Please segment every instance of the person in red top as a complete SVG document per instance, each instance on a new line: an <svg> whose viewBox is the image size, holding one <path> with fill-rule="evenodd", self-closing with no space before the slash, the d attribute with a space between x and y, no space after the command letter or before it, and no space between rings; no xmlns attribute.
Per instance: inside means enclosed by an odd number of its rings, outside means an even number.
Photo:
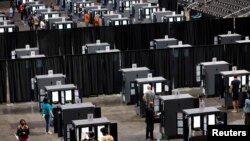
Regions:
<svg viewBox="0 0 250 141"><path fill-rule="evenodd" d="M100 25L100 23L99 14L96 14L95 18L94 16L94 24L93 22L94 26L95 27L101 26Z"/></svg>
<svg viewBox="0 0 250 141"><path fill-rule="evenodd" d="M89 15L87 11L85 11L84 14L84 21L87 27L89 25L90 19Z"/></svg>

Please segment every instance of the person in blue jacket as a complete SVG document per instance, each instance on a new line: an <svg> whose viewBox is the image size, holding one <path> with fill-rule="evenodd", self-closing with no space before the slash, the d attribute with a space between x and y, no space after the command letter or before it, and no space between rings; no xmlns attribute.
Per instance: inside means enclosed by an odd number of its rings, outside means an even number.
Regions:
<svg viewBox="0 0 250 141"><path fill-rule="evenodd" d="M48 98L44 98L42 106L42 114L45 119L46 127L46 134L52 134L49 129L52 118L53 118L52 107L48 102Z"/></svg>

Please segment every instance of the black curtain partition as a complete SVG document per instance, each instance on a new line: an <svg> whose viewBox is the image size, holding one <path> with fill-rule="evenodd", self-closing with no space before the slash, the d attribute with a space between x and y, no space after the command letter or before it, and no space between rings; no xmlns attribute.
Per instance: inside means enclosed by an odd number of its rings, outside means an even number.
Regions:
<svg viewBox="0 0 250 141"><path fill-rule="evenodd" d="M166 8L166 10L175 11L179 10L177 8L178 4L178 0L158 0L159 6L159 7L164 8Z"/></svg>
<svg viewBox="0 0 250 141"><path fill-rule="evenodd" d="M0 60L0 103L6 102L7 89L7 85L5 84L7 84L7 80L5 79L7 79L6 72L7 69L6 62L5 60Z"/></svg>
<svg viewBox="0 0 250 141"><path fill-rule="evenodd" d="M73 38L72 32L75 30L42 30L38 32L39 44L39 49L41 54L45 54L47 56L54 56L63 55L72 54L72 41L73 43L72 36Z"/></svg>
<svg viewBox="0 0 250 141"><path fill-rule="evenodd" d="M70 56L66 56L65 61L65 69L66 75L70 81L77 85L78 88L80 92L81 96L86 97L93 95L102 94L108 94L119 93L119 92L121 85L121 79L119 75L119 53L108 53L106 54L94 54L82 55Z"/></svg>
<svg viewBox="0 0 250 141"><path fill-rule="evenodd" d="M225 61L226 61L230 62L233 66L237 66L237 69L243 69L250 70L250 60L249 62L250 56L249 57L250 51L250 44L248 43L244 44L236 44L226 45L225 50Z"/></svg>
<svg viewBox="0 0 250 141"><path fill-rule="evenodd" d="M20 60L22 59L14 60L9 60L8 63L9 84L10 88L10 101L13 102L22 102L29 101L33 100L37 98L34 94L31 89L31 80L35 75L46 74L48 73L48 70L53 70L54 73L63 73L63 57L50 57L46 58L28 59Z"/></svg>
<svg viewBox="0 0 250 141"><path fill-rule="evenodd" d="M216 36L219 34L226 34L229 30L232 31L233 31L233 19L219 19L213 20L209 19L211 20L206 20L190 21L186 21L174 23L169 23L169 36L174 37L179 40L184 42L185 43L193 45L208 45L214 44L214 36Z"/></svg>
<svg viewBox="0 0 250 141"><path fill-rule="evenodd" d="M236 18L235 21L235 32L239 34L242 34L244 36L249 36L250 34L250 27L249 29L250 22L250 18Z"/></svg>

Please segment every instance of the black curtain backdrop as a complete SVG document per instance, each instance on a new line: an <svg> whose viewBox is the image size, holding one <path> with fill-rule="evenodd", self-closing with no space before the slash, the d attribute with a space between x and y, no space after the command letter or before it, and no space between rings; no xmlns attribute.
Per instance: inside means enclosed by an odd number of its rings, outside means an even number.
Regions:
<svg viewBox="0 0 250 141"><path fill-rule="evenodd" d="M192 45L209 45L214 44L214 36L216 36L220 34L227 34L228 31L233 31L233 19L215 19L211 20L202 20L192 21L186 22L186 21L174 23L169 23L169 36L174 37L179 40Z"/></svg>
<svg viewBox="0 0 250 141"><path fill-rule="evenodd" d="M39 44L40 53L43 54L45 54L47 56L55 56L59 55L72 54L72 35L73 30L42 30L38 32Z"/></svg>
<svg viewBox="0 0 250 141"><path fill-rule="evenodd" d="M250 34L250 27L249 29L250 22L250 18L236 18L235 21L235 32L239 34L241 34L245 36L249 36Z"/></svg>
<svg viewBox="0 0 250 141"><path fill-rule="evenodd" d="M121 85L121 78L119 75L119 53L108 53L106 54L95 54L70 56L66 56L65 61L65 69L66 75L70 81L77 85L78 88L80 92L81 96L87 97L92 95L103 94L108 94L119 93L120 91L119 92Z"/></svg>
<svg viewBox="0 0 250 141"><path fill-rule="evenodd" d="M18 102L31 101L34 97L34 96L31 90L31 80L35 75L46 74L48 73L48 70L53 70L54 73L63 73L63 57L49 57L47 58L28 59L20 60L9 60L8 63L9 82L10 90L10 101L13 102Z"/></svg>
<svg viewBox="0 0 250 141"><path fill-rule="evenodd" d="M6 78L7 80L6 71L7 70L6 61L4 60L0 60L0 103L6 102L7 88L6 82L7 84Z"/></svg>
<svg viewBox="0 0 250 141"><path fill-rule="evenodd" d="M159 7L164 8L166 8L166 10L177 11L177 7L178 3L177 5L178 0L158 0L159 6Z"/></svg>
<svg viewBox="0 0 250 141"><path fill-rule="evenodd" d="M236 44L226 45L225 52L225 60L229 62L234 66L237 66L237 69L245 69L250 71L250 60L249 62L250 56L249 58L250 50L250 45L249 43L247 44Z"/></svg>

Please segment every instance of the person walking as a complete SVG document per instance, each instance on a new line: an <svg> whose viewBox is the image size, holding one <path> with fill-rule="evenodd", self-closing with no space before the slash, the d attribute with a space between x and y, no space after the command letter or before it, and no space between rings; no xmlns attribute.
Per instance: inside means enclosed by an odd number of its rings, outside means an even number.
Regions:
<svg viewBox="0 0 250 141"><path fill-rule="evenodd" d="M17 131L16 135L19 141L28 141L29 133L30 133L29 128L25 120L23 119L21 119L17 128Z"/></svg>
<svg viewBox="0 0 250 141"><path fill-rule="evenodd" d="M94 23L93 21L94 27L99 27L100 25L100 21L99 14L96 14L94 18Z"/></svg>
<svg viewBox="0 0 250 141"><path fill-rule="evenodd" d="M233 108L234 110L231 112L238 112L239 108L239 87L241 83L237 78L237 76L234 76L234 79L231 83L232 98L232 102Z"/></svg>
<svg viewBox="0 0 250 141"><path fill-rule="evenodd" d="M46 129L46 134L52 134L52 132L50 132L49 128L51 123L52 117L53 119L52 107L48 102L48 98L44 98L42 105L42 114L45 119Z"/></svg>
<svg viewBox="0 0 250 141"><path fill-rule="evenodd" d="M84 14L84 22L87 27L88 27L90 21L90 17L87 11L85 11Z"/></svg>
<svg viewBox="0 0 250 141"><path fill-rule="evenodd" d="M245 121L244 120L245 125L250 125L250 96L248 95L250 95L248 92L247 94L247 99L246 97L243 109L244 113Z"/></svg>
<svg viewBox="0 0 250 141"><path fill-rule="evenodd" d="M149 140L154 140L153 131L154 133L154 124L155 114L153 104L153 102L149 102L149 104L147 106L145 114L146 114L145 123L146 121L146 140L151 139Z"/></svg>

